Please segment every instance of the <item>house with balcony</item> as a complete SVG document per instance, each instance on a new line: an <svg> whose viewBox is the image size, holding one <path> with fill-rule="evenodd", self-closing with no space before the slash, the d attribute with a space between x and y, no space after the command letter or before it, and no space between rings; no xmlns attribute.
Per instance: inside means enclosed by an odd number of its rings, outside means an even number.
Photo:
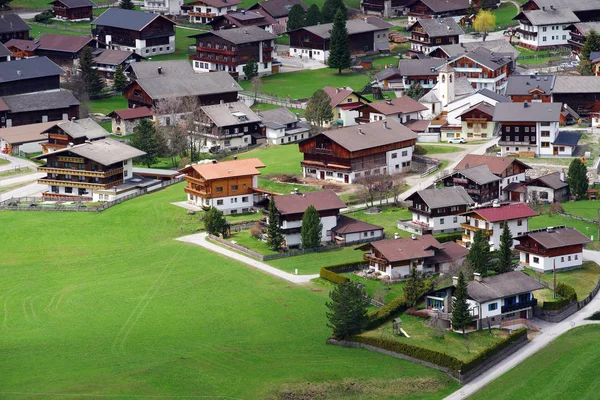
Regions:
<svg viewBox="0 0 600 400"><path fill-rule="evenodd" d="M443 45L436 47L429 55L432 57L446 59L454 59L471 52L481 47L488 49L491 53L507 56L513 60L512 67L513 71L516 67L516 61L520 55L521 52L518 50L505 39L500 39L492 40L486 39L486 41L478 41L463 43Z"/></svg>
<svg viewBox="0 0 600 400"><path fill-rule="evenodd" d="M356 108L364 104L370 103L370 101L359 93L354 91L351 87L344 87L338 88L327 86L323 88L323 89L330 99L330 105L333 115L333 121L325 121L324 127L337 126L351 126L357 124L356 118L360 115Z"/></svg>
<svg viewBox="0 0 600 400"><path fill-rule="evenodd" d="M521 236L523 233L528 231L528 218L539 215L525 203L495 203L491 206L476 207L463 214L468 220L460 226L465 230L461 239L456 242L462 246L468 248L472 242L475 231L483 230L488 237L491 251L498 250L500 245L500 237L504 226L506 223L513 237ZM518 244L514 240L513 245Z"/></svg>
<svg viewBox="0 0 600 400"><path fill-rule="evenodd" d="M187 202L198 207L213 207L227 215L252 212L256 204L262 197L265 192L258 189L258 181L259 169L266 167L258 158L252 158L243 160L237 159L226 161L208 160L187 166L179 171L185 175L187 186L183 189L187 195Z"/></svg>
<svg viewBox="0 0 600 400"><path fill-rule="evenodd" d="M250 60L254 60L257 64L259 77L272 74L272 63L274 59L274 43L275 35L256 26L246 26L244 27L206 32L190 36L196 39L196 54L189 57L193 63L193 67L196 72L228 71L235 79L246 79L243 69Z"/></svg>
<svg viewBox="0 0 600 400"><path fill-rule="evenodd" d="M501 191L511 183L522 182L526 180L526 170L531 169L528 165L516 159L512 158L499 157L486 155L482 155L468 154L458 163L454 170L457 171L484 165L486 165L491 173L501 179L500 184L500 189ZM499 200L505 200L507 199L506 195L501 195Z"/></svg>
<svg viewBox="0 0 600 400"><path fill-rule="evenodd" d="M201 152L209 152L214 153L247 147L258 142L264 142L264 134L260 117L253 112L244 102L234 102L202 106L196 124L197 134L200 139L199 147Z"/></svg>
<svg viewBox="0 0 600 400"><path fill-rule="evenodd" d="M65 147L45 153L33 158L46 161L46 165L38 168L38 172L45 172L47 176L38 180L38 184L47 185L49 189L42 194L45 199L56 200L111 201L144 190L148 191L160 187L160 181L136 179L133 174L132 170L134 158L144 155L144 152L109 137L77 144L69 144ZM54 134L49 134L49 142Z"/></svg>
<svg viewBox="0 0 600 400"><path fill-rule="evenodd" d="M533 103L526 102L522 103L498 103L495 108L493 121L501 126L499 144L502 156L513 155L542 157L565 156L572 154L565 145L556 142L559 134L559 124L561 119L562 103Z"/></svg>
<svg viewBox="0 0 600 400"><path fill-rule="evenodd" d="M556 47L564 47L569 45L570 33L569 26L580 21L579 19L569 7L565 8L557 8L553 5L549 5L549 7L543 6L539 9L535 10L524 9L512 19L520 22L517 31L520 35L520 41L518 45L535 50L546 49Z"/></svg>
<svg viewBox="0 0 600 400"><path fill-rule="evenodd" d="M397 93L396 97L401 97L410 86L414 83L419 83L426 94L437 83L438 75L437 68L445 64L445 60L433 58L423 58L425 59L407 60L400 60L397 68L392 67L382 71L378 72L375 76L380 87L388 89L393 89Z"/></svg>
<svg viewBox="0 0 600 400"><path fill-rule="evenodd" d="M521 271L513 271L483 278L480 273L474 273L474 279L468 282L467 292L468 296L469 311L472 317L470 329L477 330L500 327L502 322L517 319L529 319L533 317L533 309L537 304L537 300L532 293L545 287L538 282ZM453 297L458 281L458 277L453 277L453 285L438 289L426 295L425 300L426 309L435 317L444 322L446 327L451 327Z"/></svg>
<svg viewBox="0 0 600 400"><path fill-rule="evenodd" d="M593 30L596 32L600 32L600 21L595 21L591 22L577 22L573 24L568 26L567 29L570 33L570 38L568 39L568 43L573 51L580 54L589 33Z"/></svg>
<svg viewBox="0 0 600 400"><path fill-rule="evenodd" d="M143 57L149 57L157 55L175 53L175 22L161 15L139 11L116 8L110 8L92 22L92 37L103 43L110 49L134 52Z"/></svg>
<svg viewBox="0 0 600 400"><path fill-rule="evenodd" d="M120 66L124 72L129 66L130 64L141 61L144 58L136 53L126 51L107 49L95 49L93 52L93 66L107 82L113 82L116 71L118 66Z"/></svg>
<svg viewBox="0 0 600 400"><path fill-rule="evenodd" d="M521 103L526 102L532 103L535 102L540 102L549 103L553 102L553 98L552 94L555 82L556 75L543 75L533 74L531 75L511 75L508 80L504 93L505 96L509 97L512 101Z"/></svg>
<svg viewBox="0 0 600 400"><path fill-rule="evenodd" d="M0 20L0 43L5 43L12 39L30 40L30 35L29 33L31 29L29 25L16 13L5 13Z"/></svg>
<svg viewBox="0 0 600 400"><path fill-rule="evenodd" d="M600 10L598 6L597 0L527 0L522 6L522 10L550 10L553 8L565 8L569 9L582 21L596 21L600 20Z"/></svg>
<svg viewBox="0 0 600 400"><path fill-rule="evenodd" d="M422 54L427 55L437 47L443 45L459 43L459 36L465 34L461 27L457 24L453 18L436 18L432 19L419 19L407 28L407 32L411 33L409 40L411 46L410 53L417 55Z"/></svg>
<svg viewBox="0 0 600 400"><path fill-rule="evenodd" d="M241 0L196 0L184 5L188 11L187 14L190 17L189 22L193 23L208 24L216 17L224 15L230 12L235 12L237 8L242 2Z"/></svg>
<svg viewBox="0 0 600 400"><path fill-rule="evenodd" d="M258 112L258 116L265 127L265 135L267 143L275 145L279 145L297 142L310 137L310 126L304 122L300 121L299 116L291 112L288 108L282 107L274 109Z"/></svg>
<svg viewBox="0 0 600 400"><path fill-rule="evenodd" d="M240 28L247 26L256 26L267 31L268 32L273 33L273 27L276 22L277 21L268 15L269 14L264 15L256 11L248 11L243 9L239 11L232 12L219 16L213 18L211 22L207 23L212 27L213 30L217 30Z"/></svg>
<svg viewBox="0 0 600 400"><path fill-rule="evenodd" d="M360 0L360 9L363 14L379 16L383 18L392 18L401 16L410 9L407 7L416 0Z"/></svg>
<svg viewBox="0 0 600 400"><path fill-rule="evenodd" d="M478 48L450 60L448 63L454 70L457 78L465 76L475 89L488 89L497 93L503 93L506 86L507 81L513 70L514 61L512 57L512 53L508 54L496 53L484 47L478 47Z"/></svg>
<svg viewBox="0 0 600 400"><path fill-rule="evenodd" d="M77 36L47 33L40 36L36 41L35 55L39 57L46 56L53 62L65 70L67 76L79 73L79 61L81 53L85 47L89 47L93 49L99 46L99 43L94 39L88 36Z"/></svg>
<svg viewBox="0 0 600 400"><path fill-rule="evenodd" d="M461 264L465 259L468 251L455 243L449 242L441 244L430 234L420 236L414 235L410 238L389 239L371 242L357 248L364 251L363 259L369 263L369 269L393 280L405 279L409 277L411 271L414 267L420 273L433 273L447 272L452 265Z"/></svg>
<svg viewBox="0 0 600 400"><path fill-rule="evenodd" d="M583 249L584 245L592 241L587 237L574 228L568 228L564 226L556 226L530 231L516 237L514 239L520 243L515 246L515 250L519 253L519 260L521 264L526 267L542 273L552 273L554 270L559 271L563 271L581 268L583 261Z"/></svg>
<svg viewBox="0 0 600 400"><path fill-rule="evenodd" d="M586 117L592 112L599 109L597 103L600 102L600 79L596 76L562 75L557 75L553 89L553 101L557 103L562 103L567 105L581 116Z"/></svg>
<svg viewBox="0 0 600 400"><path fill-rule="evenodd" d="M348 39L350 47L351 55L356 56L368 54L373 54L381 52L389 52L388 31L393 25L377 17L369 17L362 19L352 19L347 21L346 26L348 33ZM305 27L288 32L290 40L289 56L306 60L315 60L326 63L329 56L330 36L333 25L332 23L323 24Z"/></svg>
<svg viewBox="0 0 600 400"><path fill-rule="evenodd" d="M362 125L357 125L338 129L328 130L304 140L299 145L299 149L303 154L301 165L304 177L309 177L321 180L330 180L342 183L353 183L362 178L380 175L383 182L386 176L410 171L412 156L417 138L415 133L398 122L384 120Z"/></svg>
<svg viewBox="0 0 600 400"><path fill-rule="evenodd" d="M473 200L462 186L453 186L449 187L445 187L421 190L414 193L405 200L412 201L412 205L408 209L412 214L412 220L404 221L398 221L398 228L414 233L421 234L435 234L462 231L461 224L466 221L466 217L459 215L467 211L468 207L474 204Z"/></svg>
<svg viewBox="0 0 600 400"><path fill-rule="evenodd" d="M364 104L355 109L359 115L355 119L357 123L361 124L384 120L392 120L405 124L412 120L418 120L422 119L421 112L427 110L427 108L415 100L407 96L390 99Z"/></svg>
<svg viewBox="0 0 600 400"><path fill-rule="evenodd" d="M9 58L16 60L27 58L35 57L35 51L38 45L35 40L11 39L3 45L10 53Z"/></svg>
<svg viewBox="0 0 600 400"><path fill-rule="evenodd" d="M248 11L256 12L265 16L266 18L274 20L273 29L273 33L280 35L286 31L289 12L294 5L299 4L306 11L308 8L306 4L301 0L265 0L267 1L258 2L248 8Z"/></svg>
<svg viewBox="0 0 600 400"><path fill-rule="evenodd" d="M469 7L469 0L454 0L450 1L442 0L412 0L407 5L406 13L408 16L408 22L410 24L422 19L435 19L454 16L462 16L466 14Z"/></svg>
<svg viewBox="0 0 600 400"><path fill-rule="evenodd" d="M63 149L73 145L77 145L96 140L107 138L111 134L91 118L77 119L73 118L72 120L64 121L58 121L53 124L43 132L48 138L47 143L42 144L42 151L44 154Z"/></svg>
<svg viewBox="0 0 600 400"><path fill-rule="evenodd" d="M449 187L462 186L476 204L488 203L500 198L500 178L491 172L487 165L480 165L455 171L441 178L439 182L443 187Z"/></svg>
<svg viewBox="0 0 600 400"><path fill-rule="evenodd" d="M49 3L52 7L52 10L56 18L59 19L73 22L88 21L93 20L93 8L97 5L90 0L55 0Z"/></svg>
<svg viewBox="0 0 600 400"><path fill-rule="evenodd" d="M181 6L184 4L184 0L144 0L144 3L140 10L144 11L162 15L180 15L182 12Z"/></svg>
<svg viewBox="0 0 600 400"><path fill-rule="evenodd" d="M271 198L275 203L281 223L281 230L284 237L284 245L289 248L296 248L301 246L302 242L301 238L302 218L307 208L312 205L319 215L322 226L321 242L325 243L334 241L341 242L359 242L377 240L383 237L383 228L377 225L369 224L341 215L339 211L346 206L332 189L320 191L303 193L299 192L286 195L278 195Z"/></svg>

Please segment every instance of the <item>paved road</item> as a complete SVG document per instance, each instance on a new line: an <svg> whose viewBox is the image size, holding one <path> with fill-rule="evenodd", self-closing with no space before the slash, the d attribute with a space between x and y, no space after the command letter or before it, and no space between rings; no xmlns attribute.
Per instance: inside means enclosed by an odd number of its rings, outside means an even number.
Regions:
<svg viewBox="0 0 600 400"><path fill-rule="evenodd" d="M0 166L0 172L14 169L16 167L30 167L34 170L36 169L37 165L31 161L16 157L4 154L0 154L0 159L4 159L10 161L10 164Z"/></svg>
<svg viewBox="0 0 600 400"><path fill-rule="evenodd" d="M597 321L586 321L585 319L595 312L600 311L600 295L594 298L587 306L564 321L556 324L548 323L544 321L534 320L534 322L542 327L542 333L538 335L527 345L521 350L500 362L494 367L464 386L443 400L455 400L464 399L473 394L538 351L550 343L559 336L574 327L592 323L597 323ZM584 250L584 258L600 264L600 252Z"/></svg>
<svg viewBox="0 0 600 400"><path fill-rule="evenodd" d="M269 274L296 284L304 284L320 276L318 275L296 275L282 271L264 263L217 245L207 240L207 234L205 233L196 234L177 238L176 240L201 246L209 250L220 254L227 257L241 262L251 267L259 269Z"/></svg>

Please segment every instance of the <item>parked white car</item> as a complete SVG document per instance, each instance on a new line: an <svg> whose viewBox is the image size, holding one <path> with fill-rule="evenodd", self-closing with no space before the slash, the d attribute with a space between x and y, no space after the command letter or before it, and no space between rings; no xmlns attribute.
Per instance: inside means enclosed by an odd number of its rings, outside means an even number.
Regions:
<svg viewBox="0 0 600 400"><path fill-rule="evenodd" d="M463 138L453 138L448 140L448 143L461 144L466 143L465 139Z"/></svg>

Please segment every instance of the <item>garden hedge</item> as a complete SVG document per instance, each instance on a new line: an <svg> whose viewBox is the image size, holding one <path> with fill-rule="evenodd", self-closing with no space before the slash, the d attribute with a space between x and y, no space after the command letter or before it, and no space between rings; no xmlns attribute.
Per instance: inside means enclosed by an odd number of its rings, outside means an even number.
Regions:
<svg viewBox="0 0 600 400"><path fill-rule="evenodd" d="M463 233L459 232L457 233L439 234L434 236L436 240L441 243L450 242L463 239L462 238L462 234Z"/></svg>
<svg viewBox="0 0 600 400"><path fill-rule="evenodd" d="M470 360L464 363L461 369L461 373L465 373L472 370L489 358L495 355L519 340L524 336L527 336L527 328L520 328L514 332L510 335L493 345L483 350Z"/></svg>
<svg viewBox="0 0 600 400"><path fill-rule="evenodd" d="M376 328L391 319L395 315L399 313L403 312L408 308L405 301L403 296L395 299L378 309L373 311L368 314L369 318L369 322L364 330L371 330Z"/></svg>
<svg viewBox="0 0 600 400"><path fill-rule="evenodd" d="M567 306L572 303L572 301L568 299L559 299L561 300L551 301L544 301L542 306L541 309L547 311L554 311L559 310Z"/></svg>
<svg viewBox="0 0 600 400"><path fill-rule="evenodd" d="M350 279L336 272L344 272L353 271L358 269L366 263L363 261L354 262L321 267L320 272L320 277L327 280L337 284L342 284L347 282Z"/></svg>

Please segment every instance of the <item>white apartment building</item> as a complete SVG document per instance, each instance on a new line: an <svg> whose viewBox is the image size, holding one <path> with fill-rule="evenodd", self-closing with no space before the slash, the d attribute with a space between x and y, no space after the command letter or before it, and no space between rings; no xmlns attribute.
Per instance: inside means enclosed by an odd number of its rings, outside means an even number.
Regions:
<svg viewBox="0 0 600 400"><path fill-rule="evenodd" d="M512 19L519 20L520 24L518 30L521 36L519 45L527 47L535 50L560 46L567 46L570 38L570 32L566 27L581 20L568 8L556 8L543 6L542 9L534 10L525 10Z"/></svg>
<svg viewBox="0 0 600 400"><path fill-rule="evenodd" d="M182 12L181 7L184 3L184 0L144 0L144 4L141 8L142 11L145 11L163 15L180 15Z"/></svg>
<svg viewBox="0 0 600 400"><path fill-rule="evenodd" d="M206 24L212 21L214 17L225 15L229 12L236 11L238 5L243 2L240 0L197 0L188 4L187 7L190 7L188 13L190 23L197 23Z"/></svg>

